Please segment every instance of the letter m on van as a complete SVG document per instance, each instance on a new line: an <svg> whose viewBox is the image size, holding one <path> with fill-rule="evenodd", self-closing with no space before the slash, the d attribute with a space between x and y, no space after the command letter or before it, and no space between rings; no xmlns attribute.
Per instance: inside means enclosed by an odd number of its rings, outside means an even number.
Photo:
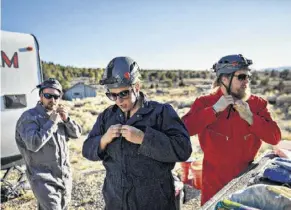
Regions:
<svg viewBox="0 0 291 210"><path fill-rule="evenodd" d="M10 68L13 64L14 68L19 68L18 55L18 54L16 51L13 55L11 59L10 60L4 51L1 51L2 67L5 67L5 64Z"/></svg>

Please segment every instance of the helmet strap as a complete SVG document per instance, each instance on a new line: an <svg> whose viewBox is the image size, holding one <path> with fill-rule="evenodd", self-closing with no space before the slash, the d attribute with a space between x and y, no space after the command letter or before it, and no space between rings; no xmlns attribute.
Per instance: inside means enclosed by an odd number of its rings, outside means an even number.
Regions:
<svg viewBox="0 0 291 210"><path fill-rule="evenodd" d="M231 86L234 75L234 72L233 72L230 77L230 81L227 89L227 92L230 96L231 92Z"/></svg>
<svg viewBox="0 0 291 210"><path fill-rule="evenodd" d="M229 84L227 88L227 92L229 96L231 93L231 86L234 75L235 72L234 71L231 75ZM233 110L233 105L231 104L229 108L228 113L227 119L229 119L232 108ZM223 85L226 87L224 84Z"/></svg>
<svg viewBox="0 0 291 210"><path fill-rule="evenodd" d="M139 99L139 95L134 91L133 85L131 85L133 92L133 93L135 96L135 101L132 108L130 108L132 109L128 111L127 114L127 121L130 117L130 111L134 109L137 104Z"/></svg>

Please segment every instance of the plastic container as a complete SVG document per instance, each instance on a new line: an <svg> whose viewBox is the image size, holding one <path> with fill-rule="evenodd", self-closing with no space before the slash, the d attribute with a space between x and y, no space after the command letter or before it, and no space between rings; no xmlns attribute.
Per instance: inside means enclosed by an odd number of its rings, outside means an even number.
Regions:
<svg viewBox="0 0 291 210"><path fill-rule="evenodd" d="M201 189L202 183L202 160L198 160L191 163L191 170L193 177L193 186L197 189Z"/></svg>

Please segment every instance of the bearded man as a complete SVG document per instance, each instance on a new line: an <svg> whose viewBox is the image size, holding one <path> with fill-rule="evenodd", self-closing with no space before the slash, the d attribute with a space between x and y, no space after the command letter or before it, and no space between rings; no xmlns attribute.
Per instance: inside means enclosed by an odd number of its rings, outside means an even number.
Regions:
<svg viewBox="0 0 291 210"><path fill-rule="evenodd" d="M67 142L70 138L76 139L80 137L81 133L81 128L74 120L69 117L68 110L63 106L59 104L63 93L61 84L55 78L51 78L36 86L39 90L40 99L35 107L24 112L19 119L16 126L16 142L26 165L26 171L27 177L37 201L39 210L63 210L68 209L71 197L72 183L72 177L69 156L69 150Z"/></svg>
<svg viewBox="0 0 291 210"><path fill-rule="evenodd" d="M197 134L202 149L204 153L202 179L202 187L201 206L212 197L230 181L248 168L249 164L253 161L263 141L270 144L275 145L280 141L281 135L280 129L272 119L267 108L267 103L263 98L250 94L249 87L251 60L245 58L240 55L230 55L222 57L217 63L212 66L217 76L213 84L213 90L211 94L199 97L194 102L189 112L182 118L188 130L190 136Z"/></svg>

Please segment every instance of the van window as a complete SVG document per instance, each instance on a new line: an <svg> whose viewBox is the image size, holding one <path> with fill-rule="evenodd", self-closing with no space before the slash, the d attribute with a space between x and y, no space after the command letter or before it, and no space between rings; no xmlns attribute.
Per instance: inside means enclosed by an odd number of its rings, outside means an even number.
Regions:
<svg viewBox="0 0 291 210"><path fill-rule="evenodd" d="M27 103L26 96L25 94L21 94L17 95L4 95L5 104L5 108L8 109L23 108L27 107Z"/></svg>

